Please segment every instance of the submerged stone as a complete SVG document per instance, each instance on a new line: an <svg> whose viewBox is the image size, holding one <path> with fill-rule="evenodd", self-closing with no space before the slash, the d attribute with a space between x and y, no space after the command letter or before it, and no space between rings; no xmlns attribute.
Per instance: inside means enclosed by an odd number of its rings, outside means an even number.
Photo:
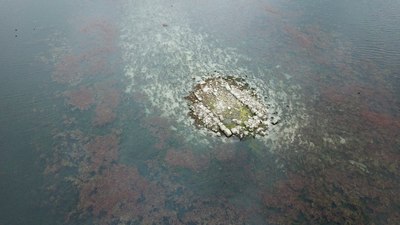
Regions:
<svg viewBox="0 0 400 225"><path fill-rule="evenodd" d="M241 139L247 136L252 136L259 135L263 136L267 134L268 124L268 114L266 105L261 100L254 90L242 79L233 77L220 77L208 78L197 84L186 98L189 102L190 113L189 114L195 121L196 125L206 128L218 134L228 137L235 136Z"/></svg>

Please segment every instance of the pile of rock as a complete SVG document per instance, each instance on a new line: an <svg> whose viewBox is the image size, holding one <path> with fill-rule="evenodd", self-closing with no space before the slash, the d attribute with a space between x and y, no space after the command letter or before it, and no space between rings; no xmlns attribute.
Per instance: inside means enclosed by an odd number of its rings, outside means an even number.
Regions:
<svg viewBox="0 0 400 225"><path fill-rule="evenodd" d="M194 88L187 98L189 102L190 114L198 126L206 128L220 135L224 135L227 137L235 136L241 139L248 136L266 135L268 127L268 114L266 105L261 100L254 90L246 83L241 79L233 77L225 77L219 76L217 77L204 79L198 84Z"/></svg>

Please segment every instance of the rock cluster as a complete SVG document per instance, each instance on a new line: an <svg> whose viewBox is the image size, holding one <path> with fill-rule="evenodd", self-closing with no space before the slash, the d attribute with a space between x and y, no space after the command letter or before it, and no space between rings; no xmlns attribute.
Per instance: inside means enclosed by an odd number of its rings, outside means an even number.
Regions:
<svg viewBox="0 0 400 225"><path fill-rule="evenodd" d="M205 127L218 134L228 137L235 136L241 139L248 136L262 135L263 136L267 134L268 122L268 114L266 105L264 105L260 98L252 88L240 78L219 76L217 77L204 79L200 83L196 85L187 98L189 102L190 114L194 119L196 124L202 127Z"/></svg>

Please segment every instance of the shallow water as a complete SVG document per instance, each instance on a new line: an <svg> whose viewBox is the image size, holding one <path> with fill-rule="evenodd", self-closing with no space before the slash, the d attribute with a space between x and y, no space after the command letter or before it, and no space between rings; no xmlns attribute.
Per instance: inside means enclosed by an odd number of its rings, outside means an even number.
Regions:
<svg viewBox="0 0 400 225"><path fill-rule="evenodd" d="M0 55L1 80L0 114L0 224L345 224L396 224L399 216L400 188L399 170L400 92L399 68L400 52L399 3L395 1L322 1L318 3L291 1L236 0L232 1L165 1L157 0L37 2L5 1L1 10L0 24L2 51ZM217 136L206 130L197 128L189 116L185 97L202 76L210 76L214 73L232 75L245 79L269 105L270 114L280 118L279 124L271 125L267 136L239 140Z"/></svg>

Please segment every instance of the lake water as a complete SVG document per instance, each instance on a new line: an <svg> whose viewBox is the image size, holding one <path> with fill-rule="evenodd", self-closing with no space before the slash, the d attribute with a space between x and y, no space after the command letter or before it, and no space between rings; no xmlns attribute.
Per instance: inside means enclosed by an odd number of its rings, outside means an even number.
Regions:
<svg viewBox="0 0 400 225"><path fill-rule="evenodd" d="M400 33L400 1L329 1L223 0L213 1L155 0L47 1L5 1L0 10L0 77L0 224L315 224L397 224L400 216ZM243 78L261 96L276 120L269 128L268 135L241 140L217 136L208 130L194 126L185 97L202 77L216 74Z"/></svg>

